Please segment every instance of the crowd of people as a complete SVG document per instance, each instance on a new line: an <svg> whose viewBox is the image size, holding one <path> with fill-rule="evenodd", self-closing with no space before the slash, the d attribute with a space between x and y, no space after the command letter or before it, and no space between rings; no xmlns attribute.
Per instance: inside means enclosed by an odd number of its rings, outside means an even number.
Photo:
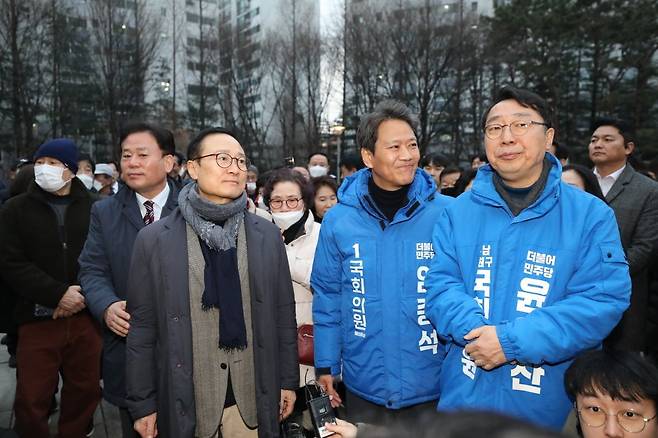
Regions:
<svg viewBox="0 0 658 438"><path fill-rule="evenodd" d="M93 435L93 415L102 397L118 409L121 425L116 437L249 437L312 436L315 428L342 438L381 436L556 436L575 417L578 433L587 438L624 436L657 437L658 373L656 366L656 252L658 248L658 183L632 167L637 141L627 123L610 117L596 120L588 149L592 167L569 162L568 150L556 141L557 132L548 102L530 91L504 87L483 115L484 154L470 156L467 170L440 154L420 155L414 114L402 102L384 101L362 118L356 134L361 156L344 156L339 176L331 175L329 158L321 152L310 154L305 167L291 165L263 172L251 163L237 134L221 127L203 129L187 146L186 156L176 151L172 132L152 124L132 122L120 132L120 162L96 163L69 139L53 139L41 144L34 156L18 162L6 191L0 192L0 272L4 338L16 371L15 430L21 437L47 437L60 383L58 437L80 437ZM315 424L306 405L309 397L326 395L339 417L336 424Z"/></svg>

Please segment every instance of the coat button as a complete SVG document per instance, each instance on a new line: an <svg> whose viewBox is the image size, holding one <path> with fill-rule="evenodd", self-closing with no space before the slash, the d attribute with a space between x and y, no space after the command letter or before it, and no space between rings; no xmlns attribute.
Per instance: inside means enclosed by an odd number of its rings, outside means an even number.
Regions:
<svg viewBox="0 0 658 438"><path fill-rule="evenodd" d="M225 370L226 368L227 370L227 364L225 363L221 363L220 366L220 368Z"/></svg>
<svg viewBox="0 0 658 438"><path fill-rule="evenodd" d="M391 407L393 405L392 401L388 401L387 404L387 406Z"/></svg>
<svg viewBox="0 0 658 438"><path fill-rule="evenodd" d="M179 317L178 316L174 316L173 319L176 323L177 322L179 321Z"/></svg>
<svg viewBox="0 0 658 438"><path fill-rule="evenodd" d="M608 259L609 258L613 257L612 256L612 255L609 251L607 254Z"/></svg>
<svg viewBox="0 0 658 438"><path fill-rule="evenodd" d="M177 368L181 368L182 366L182 364L181 363L177 363L176 366Z"/></svg>

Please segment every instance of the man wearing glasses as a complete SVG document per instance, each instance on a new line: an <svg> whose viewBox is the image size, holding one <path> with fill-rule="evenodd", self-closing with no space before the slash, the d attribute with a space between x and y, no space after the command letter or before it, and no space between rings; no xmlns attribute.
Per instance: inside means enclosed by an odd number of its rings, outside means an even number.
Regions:
<svg viewBox="0 0 658 438"><path fill-rule="evenodd" d="M121 160L121 178L125 183L115 195L94 204L92 209L88 237L79 259L81 285L88 307L103 328L103 397L119 408L123 438L134 437L133 422L128 413L125 389L125 353L126 337L130 331L130 315L126 308L126 291L130 259L137 234L144 227L171 213L175 207L178 193L175 185L166 179L173 166L175 145L172 133L165 129L145 123L128 124L120 134Z"/></svg>
<svg viewBox="0 0 658 438"><path fill-rule="evenodd" d="M426 279L428 315L440 334L451 342L441 373L439 410L472 409L491 410L521 418L560 431L571 406L563 387L563 374L573 359L580 351L597 347L619 321L629 302L630 279L613 212L599 199L561 183L561 166L555 157L547 153L555 133L547 103L534 93L509 87L502 89L483 117L486 153L490 164L480 168L472 190L459 197L441 216L434 230L433 241L436 254Z"/></svg>
<svg viewBox="0 0 658 438"><path fill-rule="evenodd" d="M235 135L223 128L210 128L201 132L189 145L187 169L193 181L180 191L177 208L171 215L140 232L135 243L128 285L128 312L131 316L126 358L126 384L131 416L136 419L134 426L142 437L166 436L183 438L220 436L233 437L278 436L278 421L292 413L299 379L294 299L286 252L278 229L274 224L248 212L245 186L249 161Z"/></svg>

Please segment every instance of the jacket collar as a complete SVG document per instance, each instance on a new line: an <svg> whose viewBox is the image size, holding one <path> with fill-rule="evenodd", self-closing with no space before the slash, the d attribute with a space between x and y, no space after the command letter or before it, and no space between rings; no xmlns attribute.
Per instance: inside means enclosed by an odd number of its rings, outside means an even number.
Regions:
<svg viewBox="0 0 658 438"><path fill-rule="evenodd" d="M552 154L546 153L552 167L551 168L543 191L535 202L513 219L513 222L518 222L534 218L542 215L549 211L556 203L561 193L561 178L562 168L560 163ZM495 171L489 163L478 170L477 175L472 188L472 195L477 202L505 209L511 217L513 216L508 206L494 187L493 178Z"/></svg>
<svg viewBox="0 0 658 438"><path fill-rule="evenodd" d="M608 204L611 202L624 191L626 185L630 183L634 176L636 172L631 165L627 163L623 171L619 176L605 197L605 199Z"/></svg>
<svg viewBox="0 0 658 438"><path fill-rule="evenodd" d="M380 220L386 221L382 214L377 208L369 192L368 185L372 172L369 168L364 168L347 178L341 185L339 189L338 196L341 204L349 205L358 209L362 209L372 216ZM400 209L391 223L407 219L413 215L423 204L433 198L437 191L435 182L429 174L421 169L416 169L415 176L407 195L408 200L407 205ZM403 216L399 216L402 212Z"/></svg>
<svg viewBox="0 0 658 438"><path fill-rule="evenodd" d="M118 201L122 206L122 213L130 223L138 229L145 227L137 201L136 194L131 188L124 184L113 198ZM171 214L178 204L178 191L172 181L167 180L170 190L166 203L162 211L161 218Z"/></svg>
<svg viewBox="0 0 658 438"><path fill-rule="evenodd" d="M78 178L74 176L71 181L71 190L69 196L73 199L79 199L90 198L91 196L82 182ZM44 190L33 180L28 187L27 192L30 196L43 201L48 202L46 197L49 193Z"/></svg>

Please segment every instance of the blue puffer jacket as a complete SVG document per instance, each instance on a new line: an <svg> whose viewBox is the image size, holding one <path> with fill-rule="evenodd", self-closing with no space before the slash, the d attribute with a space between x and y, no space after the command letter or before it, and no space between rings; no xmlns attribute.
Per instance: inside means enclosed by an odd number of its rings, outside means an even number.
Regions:
<svg viewBox="0 0 658 438"><path fill-rule="evenodd" d="M552 167L546 185L538 200L514 218L493 185L491 166L480 168L472 190L461 196L444 211L434 231L433 240L436 254L426 281L429 317L441 335L451 340L441 373L441 391L440 410L469 409L494 410L555 429L561 429L571 407L563 386L563 373L578 353L598 346L618 322L629 303L631 284L614 214L601 200L560 182L561 168L555 157L550 156ZM483 325L494 325L507 360L514 361L489 372L477 367L463 351L464 337L470 330Z"/></svg>
<svg viewBox="0 0 658 438"><path fill-rule="evenodd" d="M343 183L339 192L340 203L331 209L323 220L312 273L315 364L317 368L330 368L333 375L343 374L343 380L350 391L374 403L395 409L437 399L439 374L445 347L439 343L436 332L425 316L425 296L424 279L434 253L431 244L431 231L440 213L453 199L438 194L431 176L418 169L408 194L409 201L389 223L377 208L368 191L369 168L358 172Z"/></svg>

